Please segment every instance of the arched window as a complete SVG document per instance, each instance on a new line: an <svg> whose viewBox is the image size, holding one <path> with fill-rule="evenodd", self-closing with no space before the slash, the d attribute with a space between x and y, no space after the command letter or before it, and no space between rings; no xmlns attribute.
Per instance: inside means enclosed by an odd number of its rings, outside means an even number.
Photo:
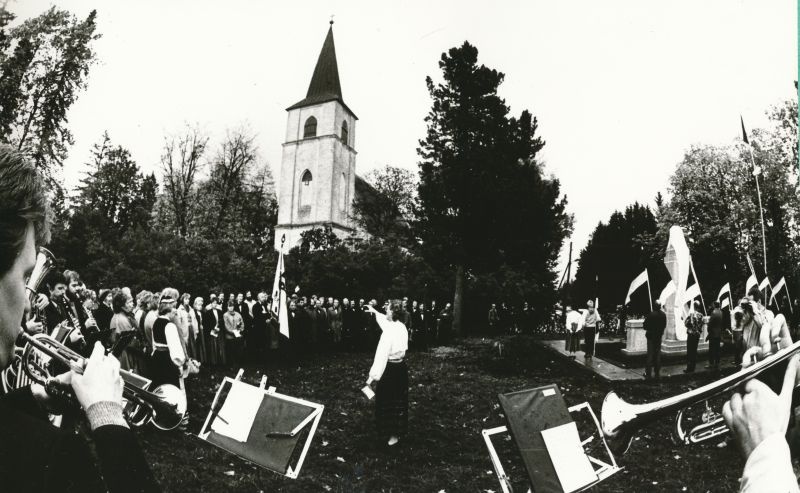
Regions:
<svg viewBox="0 0 800 493"><path fill-rule="evenodd" d="M300 207L310 206L312 201L312 184L313 178L311 172L307 169L303 174L301 178L301 183L299 195L299 203Z"/></svg>
<svg viewBox="0 0 800 493"><path fill-rule="evenodd" d="M317 133L317 121L315 117L311 116L306 121L304 125L304 133L303 137L305 138L316 137Z"/></svg>
<svg viewBox="0 0 800 493"><path fill-rule="evenodd" d="M349 145L348 142L348 137L349 135L347 122L343 120L341 128L341 139L344 143Z"/></svg>

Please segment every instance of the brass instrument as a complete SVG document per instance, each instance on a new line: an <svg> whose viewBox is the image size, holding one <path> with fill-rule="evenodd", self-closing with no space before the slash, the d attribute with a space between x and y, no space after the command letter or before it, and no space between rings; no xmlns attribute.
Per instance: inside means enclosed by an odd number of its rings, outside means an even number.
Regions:
<svg viewBox="0 0 800 493"><path fill-rule="evenodd" d="M174 385L166 384L159 386L151 392L140 388L125 381L123 390L123 397L134 404L133 409L125 415L134 425L141 425L151 421L157 428L164 430L172 430L180 425L186 413L187 403L185 394ZM52 362L58 363L82 375L86 360L80 355L54 339L44 334L30 335L22 331L18 341L26 344L22 357L22 368L31 380L42 385L50 392L55 390L49 367ZM119 370L124 380L125 375L131 373L124 370ZM40 356L47 356L48 360Z"/></svg>
<svg viewBox="0 0 800 493"><path fill-rule="evenodd" d="M689 407L730 391L770 369L788 360L800 351L800 340L737 372L711 383L685 393L650 403L642 404L631 404L624 401L613 391L608 393L604 400L601 413L601 427L608 445L615 454L622 454L627 451L634 435L639 429L649 423L677 413L675 420L675 436L679 442L688 444L697 443L727 433L728 429L721 415L707 407L702 424L686 432L682 426L682 410Z"/></svg>

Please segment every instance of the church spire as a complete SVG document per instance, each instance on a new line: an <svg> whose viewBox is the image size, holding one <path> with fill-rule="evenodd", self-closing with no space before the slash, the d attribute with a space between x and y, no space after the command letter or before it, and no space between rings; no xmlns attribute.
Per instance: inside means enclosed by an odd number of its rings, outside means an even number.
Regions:
<svg viewBox="0 0 800 493"><path fill-rule="evenodd" d="M322 103L334 100L338 101L348 109L343 99L339 75L332 29L333 21L331 21L329 29L318 58L308 89L306 97L299 102L286 109L289 110Z"/></svg>

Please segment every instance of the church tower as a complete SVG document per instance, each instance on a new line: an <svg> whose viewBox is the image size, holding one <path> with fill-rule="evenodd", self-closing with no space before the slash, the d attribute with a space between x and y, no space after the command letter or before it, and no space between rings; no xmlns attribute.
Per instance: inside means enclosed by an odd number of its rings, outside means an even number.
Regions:
<svg viewBox="0 0 800 493"><path fill-rule="evenodd" d="M344 102L339 77L331 21L331 25L324 42L305 98L287 109L288 115L278 191L279 207L275 238L276 249L280 248L281 238L285 233L286 241L284 247L286 251L299 244L301 233L312 228L330 226L339 237L346 237L356 231L352 219L352 203L355 192L355 166L356 152L354 148L356 116Z"/></svg>

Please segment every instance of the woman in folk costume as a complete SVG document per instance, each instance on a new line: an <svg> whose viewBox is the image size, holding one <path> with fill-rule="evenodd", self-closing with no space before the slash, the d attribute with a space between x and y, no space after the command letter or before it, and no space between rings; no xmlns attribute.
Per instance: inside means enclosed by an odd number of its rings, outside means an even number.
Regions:
<svg viewBox="0 0 800 493"><path fill-rule="evenodd" d="M389 446L395 445L407 431L408 417L408 370L404 359L408 346L408 331L404 324L397 319L402 313L401 301L395 300L388 304L385 316L368 305L366 309L373 314L382 331L375 355L374 362L370 370L367 385L378 382L375 391L375 416L379 439L386 440Z"/></svg>
<svg viewBox="0 0 800 493"><path fill-rule="evenodd" d="M153 388L166 383L182 388L181 381L182 369L187 360L180 337L178 328L173 321L178 297L178 291L172 288L165 288L162 292L159 299L158 317L153 324L152 330L153 340L153 349L150 366L150 374Z"/></svg>
<svg viewBox="0 0 800 493"><path fill-rule="evenodd" d="M207 360L204 328L203 319L203 297L196 297L190 310L190 318L192 323L195 328L194 339L195 337L194 343L196 359L202 363Z"/></svg>

